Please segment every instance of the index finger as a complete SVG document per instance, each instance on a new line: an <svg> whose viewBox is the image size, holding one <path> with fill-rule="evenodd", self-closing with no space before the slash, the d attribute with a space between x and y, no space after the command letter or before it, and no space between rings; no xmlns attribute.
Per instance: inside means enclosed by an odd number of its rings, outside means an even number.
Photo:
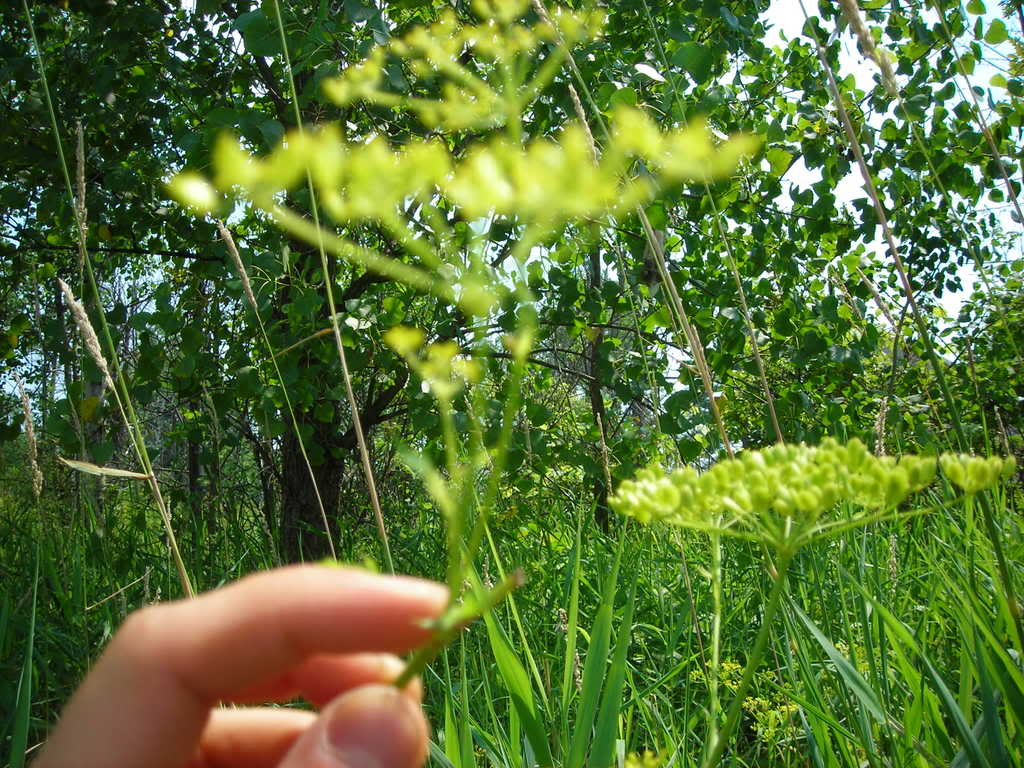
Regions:
<svg viewBox="0 0 1024 768"><path fill-rule="evenodd" d="M180 766L191 757L213 705L263 681L272 680L314 654L379 651L402 652L422 644L430 637L423 620L440 616L447 603L447 591L439 585L418 579L379 576L358 570L300 565L259 574L191 600L145 608L130 617L70 702L37 764L37 768L57 768L66 764L85 767Z"/></svg>

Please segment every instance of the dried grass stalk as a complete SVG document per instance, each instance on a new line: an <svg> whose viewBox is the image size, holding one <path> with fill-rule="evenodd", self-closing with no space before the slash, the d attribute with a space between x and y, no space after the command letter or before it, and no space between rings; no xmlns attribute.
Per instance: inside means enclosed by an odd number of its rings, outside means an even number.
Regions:
<svg viewBox="0 0 1024 768"><path fill-rule="evenodd" d="M103 384L105 388L114 389L114 385L107 362L103 354L95 331L82 304L77 300L68 285L62 280L58 279L58 284L72 313L76 325L78 329L84 345L103 375Z"/></svg>
<svg viewBox="0 0 1024 768"><path fill-rule="evenodd" d="M887 394L882 399L879 406L879 410L875 420L874 428L876 437L875 442L875 456L885 456L886 452L885 443L886 439L887 419L887 413L889 405L889 399Z"/></svg>
<svg viewBox="0 0 1024 768"><path fill-rule="evenodd" d="M76 121L76 193L75 206L76 222L79 233L79 266L80 272L84 267L85 256L84 245L87 239L87 209L85 203L85 175L84 136L81 121Z"/></svg>
<svg viewBox="0 0 1024 768"><path fill-rule="evenodd" d="M242 282L243 288L247 298L254 310L258 310L258 305L251 286L247 272L241 259L239 252L231 234L222 221L218 220L216 223L220 235L226 245L229 254L234 264L236 270Z"/></svg>
<svg viewBox="0 0 1024 768"><path fill-rule="evenodd" d="M33 491L37 502L40 500L43 482L43 477L38 464L38 448L34 428L34 423L29 399L23 381L18 373L14 370L14 377L20 396L23 409L28 459L33 481Z"/></svg>
<svg viewBox="0 0 1024 768"><path fill-rule="evenodd" d="M894 97L899 97L899 87L896 80L890 57L884 50L878 48L855 0L838 0L843 14L857 38L861 49L864 54L876 63L880 70L883 84L887 92Z"/></svg>

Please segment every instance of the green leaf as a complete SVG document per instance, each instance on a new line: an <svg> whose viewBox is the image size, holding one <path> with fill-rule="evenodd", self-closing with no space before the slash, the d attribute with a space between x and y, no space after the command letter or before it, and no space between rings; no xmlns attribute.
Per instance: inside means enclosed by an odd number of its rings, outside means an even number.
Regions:
<svg viewBox="0 0 1024 768"><path fill-rule="evenodd" d="M594 740L591 749L589 764L595 766L608 766L613 764L613 751L618 729L617 724L622 704L628 651L632 638L632 626L638 576L639 571L634 571L624 614L620 622L615 650L596 723Z"/></svg>
<svg viewBox="0 0 1024 768"><path fill-rule="evenodd" d="M638 96L636 90L628 87L618 89L614 92L609 100L609 106L623 105L630 106L636 106L638 102Z"/></svg>
<svg viewBox="0 0 1024 768"><path fill-rule="evenodd" d="M994 19L990 24L985 34L984 39L988 44L997 45L1007 41L1009 37L1007 29L1004 22L1000 19Z"/></svg>
<svg viewBox="0 0 1024 768"><path fill-rule="evenodd" d="M818 627L795 603L791 603L790 608L798 617L832 662L843 681L864 707L867 712L879 723L884 723L886 719L885 713L874 691L861 675L853 664L841 654Z"/></svg>
<svg viewBox="0 0 1024 768"><path fill-rule="evenodd" d="M672 58L672 63L681 68L698 84L704 83L709 79L715 59L713 51L709 46L692 42L686 42L679 46Z"/></svg>
<svg viewBox="0 0 1024 768"><path fill-rule="evenodd" d="M773 175L779 177L783 176L793 163L794 159L794 155L787 151L781 148L775 147L766 151L765 156L770 166Z"/></svg>
<svg viewBox="0 0 1024 768"><path fill-rule="evenodd" d="M373 17L376 11L372 6L364 3L359 0L345 0L344 5L345 13L352 21L357 22L367 21Z"/></svg>
<svg viewBox="0 0 1024 768"><path fill-rule="evenodd" d="M986 11L985 3L980 0L970 0L967 5L966 8L969 13L976 15L984 15Z"/></svg>
<svg viewBox="0 0 1024 768"><path fill-rule="evenodd" d="M719 10L720 16L733 31L738 32L744 32L746 31L740 24L736 16L724 5L722 5Z"/></svg>
<svg viewBox="0 0 1024 768"><path fill-rule="evenodd" d="M280 142L284 134L284 127L280 122L274 119L268 119L259 124L259 130L269 147L274 147Z"/></svg>
<svg viewBox="0 0 1024 768"><path fill-rule="evenodd" d="M71 468L84 473L97 476L104 476L145 480L150 477L145 474L126 470L104 467L99 466L90 462L83 461L58 457L60 461Z"/></svg>
<svg viewBox="0 0 1024 768"><path fill-rule="evenodd" d="M323 423L327 423L333 420L334 416L334 408L332 404L326 401L321 401L314 407L314 418Z"/></svg>
<svg viewBox="0 0 1024 768"><path fill-rule="evenodd" d="M461 757L458 730L451 703L451 690L446 688L444 706L444 752L442 753L454 768L462 768L463 762Z"/></svg>
<svg viewBox="0 0 1024 768"><path fill-rule="evenodd" d="M486 612L484 618L493 655L503 682L510 695L514 707L521 720L531 746L540 765L545 766L553 764L545 729L537 716L529 676L513 650L505 633L490 611Z"/></svg>
<svg viewBox="0 0 1024 768"><path fill-rule="evenodd" d="M37 546L35 561L35 568L32 591L32 599L28 627L26 654L22 666L14 701L14 725L11 737L10 753L8 761L10 768L22 768L25 762L31 711L33 663L37 596L39 573L39 555Z"/></svg>
<svg viewBox="0 0 1024 768"><path fill-rule="evenodd" d="M269 57L277 55L280 51L280 43L278 31L272 26L263 10L254 10L242 14L234 21L233 28L241 33L246 51L254 56Z"/></svg>
<svg viewBox="0 0 1024 768"><path fill-rule="evenodd" d="M445 751L435 742L432 739L429 743L429 751L431 759L436 762L443 768L460 768L460 766L451 761ZM451 709L446 705L447 709ZM447 749L447 741L446 746Z"/></svg>
<svg viewBox="0 0 1024 768"><path fill-rule="evenodd" d="M571 583L566 628L566 645L563 666L561 709L563 723L567 724L570 701L575 693L574 676L574 668L576 661L576 649L578 628L579 608L581 545L581 540L583 521L583 516L579 515L577 520L574 544L574 557L568 564L573 569L567 574Z"/></svg>
<svg viewBox="0 0 1024 768"><path fill-rule="evenodd" d="M996 694L986 661L986 656L979 632L975 630L975 640L976 658L979 662L975 665L978 675L978 686L982 703L982 715L975 724L974 733L983 733L989 753L997 765L1008 766L1009 762L1002 734Z"/></svg>
<svg viewBox="0 0 1024 768"><path fill-rule="evenodd" d="M914 638L907 626L867 592L863 586L854 579L850 579L850 584L868 600L887 626L894 640L919 657L946 710L949 717L961 738L963 748L972 766L976 768L990 768L990 763L985 757L972 729L968 724L953 695L933 664Z"/></svg>
<svg viewBox="0 0 1024 768"><path fill-rule="evenodd" d="M582 677L582 688L568 756L565 764L566 768L581 768L585 764L587 752L592 740L592 730L605 675L609 651L617 577L625 536L621 535L614 565L604 585L601 602L593 624Z"/></svg>

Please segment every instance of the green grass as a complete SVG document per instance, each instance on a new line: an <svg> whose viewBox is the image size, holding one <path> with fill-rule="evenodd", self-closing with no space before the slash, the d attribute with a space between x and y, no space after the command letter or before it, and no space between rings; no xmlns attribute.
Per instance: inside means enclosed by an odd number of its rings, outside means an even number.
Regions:
<svg viewBox="0 0 1024 768"><path fill-rule="evenodd" d="M969 528L964 505L940 487L913 503L938 505L938 512L884 524L803 548L794 560L780 616L770 627L768 652L759 668L726 759L744 765L1019 765L1024 717L1024 680L1010 612L1002 595L994 553L979 526ZM614 764L617 754L651 749L683 765L699 765L708 723L708 641L714 616L707 572L708 543L700 536L620 523L608 537L593 534L587 508L549 509L544 527L530 529L525 518L500 516L492 523L493 549L480 556L479 569L495 579L514 564L525 568L528 582L511 599L473 627L427 672L427 704L439 749L453 765L525 766L548 763L573 767ZM5 751L15 765L22 744L36 746L99 648L129 611L175 590L176 574L160 535L160 521L132 485L109 492L107 532L101 539L81 517L44 528L24 484L6 486L0 501L0 539L3 543L4 586L0 604L0 645L4 650L4 679L21 682L3 687ZM744 665L759 626L770 581L754 545L726 540L722 545L721 657L726 665ZM237 509L232 536L220 536L191 521L180 530L198 586L207 589L272 563L272 555L255 521ZM443 531L429 524L421 530L396 530L392 544L397 570L443 578ZM1022 553L1015 489L990 494L1008 557L1018 571ZM341 555L354 560L375 546L370 529ZM728 708L736 677L721 674L722 708ZM691 576L692 602L682 568L684 552Z"/></svg>

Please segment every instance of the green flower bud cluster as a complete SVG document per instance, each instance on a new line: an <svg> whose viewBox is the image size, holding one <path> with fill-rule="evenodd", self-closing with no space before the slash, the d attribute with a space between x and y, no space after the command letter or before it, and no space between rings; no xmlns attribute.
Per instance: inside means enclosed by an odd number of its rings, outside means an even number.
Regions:
<svg viewBox="0 0 1024 768"><path fill-rule="evenodd" d="M455 157L444 141L413 139L396 148L380 136L366 141L347 140L338 124L328 124L315 131L292 131L268 157L255 157L230 135L221 137L213 154L213 187L192 171L181 174L169 184L173 195L201 213L224 207L220 193L241 192L263 208L272 211L281 193L305 184L308 172L321 204L336 222L381 221L395 229L405 229L400 220L412 200L430 209L441 195L470 219L495 214L527 220L539 231L552 231L574 218L622 214L651 199L657 182L705 181L730 174L742 158L757 151L760 141L742 134L718 143L699 119L682 129L663 132L642 110L620 106L611 117L611 136L597 161L585 127L571 123L558 136L539 138L523 144L513 130L502 132ZM526 7L517 0L489 0L474 4L488 15L480 26L461 27L451 11L432 27L414 29L398 42L374 50L363 64L350 68L327 88L329 95L344 104L354 99L413 108L432 125L448 128L479 127L481 121L504 123L511 111L520 114L528 101L509 106L508 99L536 98L540 84L497 91L457 62L463 47L498 46L489 55L499 58L512 50L518 55L559 37L570 43L597 34L602 18L559 11L550 17L557 30L545 22L528 28L507 21ZM388 55L399 55L422 64L423 74L440 74L444 79L440 101L380 91ZM639 158L654 174L631 179L630 169ZM543 76L550 81L558 67Z"/></svg>
<svg viewBox="0 0 1024 768"><path fill-rule="evenodd" d="M626 755L623 764L625 768L660 768L664 763L667 756L662 753L655 753L649 749L642 752L633 752Z"/></svg>
<svg viewBox="0 0 1024 768"><path fill-rule="evenodd" d="M397 325L384 334L384 341L398 353L420 377L434 396L445 402L450 402L466 385L479 382L483 373L480 364L474 359L460 355L459 346L452 340L427 345L424 350L425 333L420 329Z"/></svg>
<svg viewBox="0 0 1024 768"><path fill-rule="evenodd" d="M815 536L883 519L912 494L926 487L934 479L937 467L936 457L906 455L900 458L873 456L861 441L855 439L844 445L828 437L819 446L779 445L760 450L746 451L737 458L721 461L703 473L687 466L668 473L658 466L640 470L635 479L624 482L609 501L615 511L644 523L660 521L679 526L761 541L780 549L794 551ZM958 456L942 456L943 466L973 466L974 477L994 483L1010 463L1001 459L965 461ZM828 514L843 500L861 508L851 519ZM963 469L962 478L967 478L971 470Z"/></svg>
<svg viewBox="0 0 1024 768"><path fill-rule="evenodd" d="M285 142L264 159L253 157L228 135L221 138L214 152L214 184L222 191L241 190L261 207L271 208L277 194L305 183L308 170L322 204L336 221L392 220L410 199L430 204L439 191L470 219L494 214L522 217L541 227L553 229L574 218L621 214L650 199L655 189L648 178L623 180L634 158L641 158L665 183L721 177L732 170L740 158L756 150L757 141L740 135L715 146L705 126L697 121L684 129L662 134L647 116L635 109L621 107L613 116L613 137L600 162L594 162L586 134L579 125L569 125L556 140L541 138L524 146L502 135L474 147L458 161L439 140L413 140L394 150L380 137L363 144L345 142L337 125L328 125L314 133L289 132ZM198 183L194 173L188 172L170 186L181 200L195 206L194 194L183 195ZM643 141L627 126L643 126ZM203 200L215 200L208 191Z"/></svg>
<svg viewBox="0 0 1024 768"><path fill-rule="evenodd" d="M992 487L1001 481L1007 481L1015 474L1017 465L1015 457L980 457L961 453L957 454L945 454L940 457L940 465L945 476L955 485L970 494Z"/></svg>
<svg viewBox="0 0 1024 768"><path fill-rule="evenodd" d="M516 22L526 11L529 3L521 0L478 0L472 4L480 20L478 25L460 25L454 10L445 10L433 25L414 28L402 37L373 49L363 63L349 67L344 73L324 83L326 95L342 107L357 101L366 101L383 106L410 109L428 128L446 131L492 128L503 124L521 113L526 104L553 76L564 55L564 49L558 46L527 87L498 93L485 78L495 70L514 66L516 59L533 56L542 45L564 42L568 46L600 36L605 20L604 12L574 12L559 8L551 14L550 20L529 27ZM397 94L385 88L386 65L389 57L404 59L411 73L422 80L441 74L445 79L440 86L440 100ZM478 69L472 70L460 62L467 49L472 53Z"/></svg>

